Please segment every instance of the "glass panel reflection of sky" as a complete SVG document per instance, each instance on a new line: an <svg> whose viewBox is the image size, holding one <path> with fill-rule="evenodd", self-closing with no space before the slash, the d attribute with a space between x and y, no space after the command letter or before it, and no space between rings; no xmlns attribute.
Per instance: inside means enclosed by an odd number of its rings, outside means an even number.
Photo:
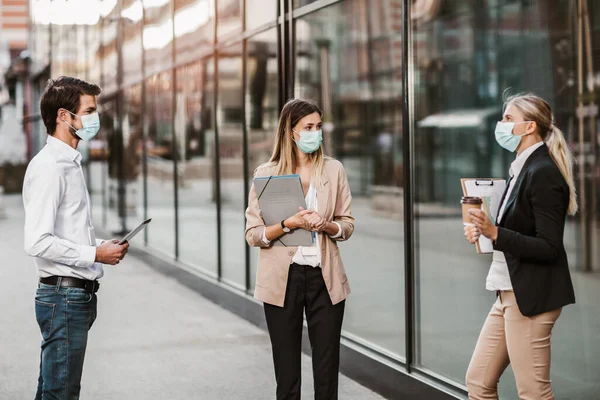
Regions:
<svg viewBox="0 0 600 400"><path fill-rule="evenodd" d="M51 23L57 25L94 25L98 23L100 16L104 17L110 14L117 4L117 0L41 0L32 3L32 19L34 23L47 25Z"/></svg>
<svg viewBox="0 0 600 400"><path fill-rule="evenodd" d="M177 39L175 42L176 48L176 62L179 64L191 61L195 61L202 57L207 55L214 43L214 37L215 5L214 0L175 0L175 35Z"/></svg>

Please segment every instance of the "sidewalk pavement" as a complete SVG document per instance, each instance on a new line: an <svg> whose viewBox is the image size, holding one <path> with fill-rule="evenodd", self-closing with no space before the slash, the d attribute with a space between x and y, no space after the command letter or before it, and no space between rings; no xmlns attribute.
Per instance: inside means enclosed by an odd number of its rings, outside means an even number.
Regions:
<svg viewBox="0 0 600 400"><path fill-rule="evenodd" d="M87 400L175 400L179 399L236 400L265 400L274 398L275 386L269 339L266 332L209 301L197 293L166 277L133 257L129 257L116 267L107 266L98 297L98 317L90 333L82 384L81 398ZM7 218L0 219L0 252L3 256L3 265L0 269L0 302L4 307L0 321L0 399L20 400L34 398L38 375L40 334L34 315L34 295L37 277L33 262L23 253L23 214L20 196L5 196ZM383 398L346 377L340 376L340 398L367 400ZM313 397L310 357L303 356L303 398L309 399Z"/></svg>

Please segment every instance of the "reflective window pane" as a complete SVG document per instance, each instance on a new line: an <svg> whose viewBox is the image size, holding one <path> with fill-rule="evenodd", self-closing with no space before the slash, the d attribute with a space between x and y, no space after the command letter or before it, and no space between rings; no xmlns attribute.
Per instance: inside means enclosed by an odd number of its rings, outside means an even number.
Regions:
<svg viewBox="0 0 600 400"><path fill-rule="evenodd" d="M243 0L217 0L218 18L218 23L217 27L219 39L232 34L239 33L242 31L241 6ZM254 7L256 8L263 8L262 7Z"/></svg>
<svg viewBox="0 0 600 400"><path fill-rule="evenodd" d="M219 80L217 114L218 133L219 137L220 177L221 225L222 278L226 282L245 290L245 246L244 233L245 225L244 208L245 200L243 161L244 157L243 140L243 105L244 95L242 85L242 43L219 51L218 66Z"/></svg>
<svg viewBox="0 0 600 400"><path fill-rule="evenodd" d="M293 4L294 8L298 8L312 3L318 0L293 0Z"/></svg>
<svg viewBox="0 0 600 400"><path fill-rule="evenodd" d="M371 344L396 357L404 356L404 261L403 232L402 125L400 60L401 27L390 19L376 30L370 30L377 18L374 10L361 0L349 0L307 15L296 22L297 51L295 98L314 98L324 110L324 135L327 151L343 163L347 172L353 197L353 213L356 219L356 230L349 242L340 244L340 249L352 291L347 303L344 325L345 332L360 340ZM391 7L396 1L381 1L384 6Z"/></svg>
<svg viewBox="0 0 600 400"><path fill-rule="evenodd" d="M143 169L142 160L143 155L142 106L142 85L139 83L126 89L125 94L125 105L122 128L123 130L123 163L125 195L125 207L128 224L127 228L132 228L138 224L145 216L144 203ZM144 243L144 235L138 235L133 240L140 244Z"/></svg>
<svg viewBox="0 0 600 400"><path fill-rule="evenodd" d="M88 66L87 71L89 79L97 84L101 85L101 80L102 60L100 52L102 41L102 31L100 23L94 25L88 26L87 33L87 44L84 50L87 54L87 60Z"/></svg>
<svg viewBox="0 0 600 400"><path fill-rule="evenodd" d="M142 9L142 0L130 0L128 5L124 5L123 11L121 12L123 33L122 44L123 70L123 78L124 86L128 87L135 83L139 83L143 79L142 75L142 62L143 58L142 37L143 30Z"/></svg>
<svg viewBox="0 0 600 400"><path fill-rule="evenodd" d="M268 161L272 152L278 120L278 77L277 54L277 32L275 28L248 39L247 46L247 83L245 99L246 103L246 124L248 132L248 150L247 154L249 167L247 179L251 186L255 169L263 163ZM251 246L250 265L251 272L250 283L252 290L255 284L259 249Z"/></svg>
<svg viewBox="0 0 600 400"><path fill-rule="evenodd" d="M215 155L213 119L214 101L214 62L211 58L182 67L177 70L177 109L175 117L178 151L179 235L179 259L212 276L217 277L217 248L218 244L217 227Z"/></svg>
<svg viewBox="0 0 600 400"><path fill-rule="evenodd" d="M175 255L175 214L174 191L174 163L173 159L174 149L172 124L173 114L173 105L172 100L173 92L171 71L153 76L146 81L145 123L147 131L146 149L147 157L147 189L148 217L152 218L152 222L148 227L148 246L155 248L170 255Z"/></svg>
<svg viewBox="0 0 600 400"><path fill-rule="evenodd" d="M100 98L99 112L101 123L101 128L95 139L90 142L89 157L91 161L90 172L90 189L92 193L91 197L93 208L93 216L95 221L107 231L112 232L120 231L120 222L117 212L117 198L115 188L116 173L111 164L115 158L115 149L110 147L108 143L114 143L115 131L116 107L114 99L104 99Z"/></svg>
<svg viewBox="0 0 600 400"><path fill-rule="evenodd" d="M105 116L105 109L102 96L98 99L99 105L99 110L101 121L101 128L97 136L89 144L88 154L89 162L89 172L86 177L92 203L94 221L95 225L106 229L105 223L106 203L106 184L108 149L108 144L106 132L108 128ZM87 45L84 50L87 55L88 67L86 71L90 81L102 86L103 84L102 79L103 61L101 50L103 45L102 40L102 25L101 22L87 27Z"/></svg>
<svg viewBox="0 0 600 400"><path fill-rule="evenodd" d="M276 21L278 9L278 4L279 0L261 0L261 7L252 6L254 5L250 0L246 0L247 3L245 20L246 24L246 30L252 30L265 24Z"/></svg>
<svg viewBox="0 0 600 400"><path fill-rule="evenodd" d="M141 148L142 144L141 129L141 84L126 89L120 103L122 116L121 129L119 131L117 102L114 97L102 103L100 107L101 124L102 128L97 138L89 142L81 142L80 146L84 159L89 158L91 162L90 171L88 176L92 182L93 201L96 212L95 218L101 218L103 227L110 232L123 232L133 228L139 221L143 215L143 196L141 162ZM141 235L134 240L143 243Z"/></svg>
<svg viewBox="0 0 600 400"><path fill-rule="evenodd" d="M151 2L141 2L144 6L144 11L143 42L146 72L148 75L157 73L169 67L172 62L173 30L172 5L169 0L158 0Z"/></svg>
<svg viewBox="0 0 600 400"><path fill-rule="evenodd" d="M175 11L176 63L181 63L195 61L212 49L214 42L214 0L175 0Z"/></svg>
<svg viewBox="0 0 600 400"><path fill-rule="evenodd" d="M86 178L86 182L90 191L90 197L92 205L92 212L95 226L107 229L106 220L106 203L105 199L106 193L105 187L106 183L106 170L107 166L106 159L100 158L99 150L96 153L90 150L90 155L94 157L90 163L90 174ZM100 142L100 139L96 139L95 142ZM102 142L106 143L103 139Z"/></svg>
<svg viewBox="0 0 600 400"><path fill-rule="evenodd" d="M117 23L109 17L102 20L101 45L100 53L102 62L102 68L101 75L104 94L114 93L117 89L117 75L118 65L116 36L117 38ZM114 17L116 20L116 12L113 12Z"/></svg>
<svg viewBox="0 0 600 400"><path fill-rule="evenodd" d="M575 2L538 0L523 2L499 1L473 2L447 2L440 8L429 8L415 27L413 47L415 71L415 166L417 211L418 321L419 364L461 384L482 326L495 298L495 293L484 290L492 255L477 255L474 248L464 240L459 203L461 194L460 177L489 177L508 178L509 166L516 156L500 148L494 138L494 126L501 117L504 90L510 88L512 93L531 91L545 98L553 106L556 126L562 129L572 150L579 149L579 123L585 137L593 137L590 131L592 117L577 118L577 83L587 79L577 72L577 34L584 26L573 26ZM551 376L555 397L579 400L593 398L600 390L599 382L591 376L598 370L600 332L592 327L600 325L600 301L593 295L597 281L589 278L598 272L596 264L586 271L584 263L581 217L567 220L564 238L578 303L565 307L553 330ZM519 398L510 367L500 381L500 399ZM589 2L592 27L600 21L600 13ZM591 188L595 178L588 163L585 183ZM598 218L590 210L585 223ZM596 51L597 44L592 42L592 51ZM587 143L588 149L598 146ZM596 26L593 35L600 31Z"/></svg>

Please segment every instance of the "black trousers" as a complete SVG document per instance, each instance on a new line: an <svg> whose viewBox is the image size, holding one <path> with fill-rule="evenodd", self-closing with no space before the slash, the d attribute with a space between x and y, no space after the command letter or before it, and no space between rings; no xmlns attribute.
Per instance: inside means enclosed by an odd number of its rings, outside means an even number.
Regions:
<svg viewBox="0 0 600 400"><path fill-rule="evenodd" d="M315 400L338 400L338 385L340 341L345 301L332 305L322 274L321 268L291 264L285 297L284 308L264 303L265 314L272 346L277 387L276 400L297 400L301 398L301 357L303 322L303 312L306 312L309 336L312 352L312 360L315 394Z"/></svg>

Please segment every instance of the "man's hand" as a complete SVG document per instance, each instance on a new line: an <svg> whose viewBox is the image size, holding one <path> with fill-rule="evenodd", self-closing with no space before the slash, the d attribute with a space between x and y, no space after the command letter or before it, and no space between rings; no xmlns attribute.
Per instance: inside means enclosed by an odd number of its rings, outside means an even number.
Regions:
<svg viewBox="0 0 600 400"><path fill-rule="evenodd" d="M96 257L95 261L104 264L115 265L119 263L124 257L128 251L129 243L127 242L122 245L118 245L119 241L118 239L114 239L104 242L102 245L96 248Z"/></svg>

